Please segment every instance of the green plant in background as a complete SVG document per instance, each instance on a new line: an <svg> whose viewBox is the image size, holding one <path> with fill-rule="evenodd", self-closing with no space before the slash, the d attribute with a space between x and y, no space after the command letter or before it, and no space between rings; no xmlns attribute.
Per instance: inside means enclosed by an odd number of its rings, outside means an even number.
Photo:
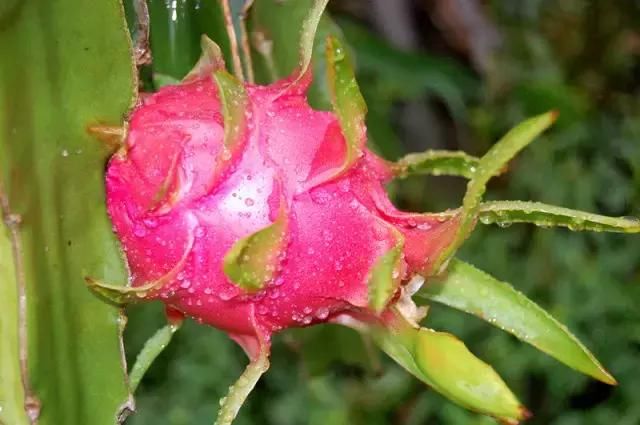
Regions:
<svg viewBox="0 0 640 425"><path fill-rule="evenodd" d="M5 102L2 116L3 215L7 225L1 265L8 313L2 318L2 346L28 347L28 357L9 350L2 357L3 385L0 406L18 394L12 408L2 408L0 419L7 423L29 423L15 403L20 394L14 391L21 379L28 393L25 395L33 418L40 412L40 423L111 423L129 407L125 376L119 364L117 337L121 327L117 311L89 296L80 282L84 275L118 281L121 273L103 211L101 172L106 153L86 136L86 128L95 125L118 125L130 99L132 56L117 6L104 4L104 11L76 5L75 14L100 12L112 19L113 34L103 30L93 33L92 20L64 26L42 25L47 22L63 25L65 6L33 3L0 9L0 44L13 47L27 62L48 59L25 87L49 94L42 88L55 85L67 94L64 110L52 95L40 97L38 103ZM380 367L381 360L369 344L374 340L407 370L464 406L504 418L517 418L517 403L490 368L473 358L463 345L445 334L421 330L397 321L390 332L373 329L361 340L350 330L328 326L285 333L282 344L275 344L272 371L236 423L389 423L389 411L409 399L410 410L402 414L402 423L420 423L428 418L462 424L480 420L426 395L397 369ZM504 254L509 246L522 245L527 231L515 228L503 232L484 232L472 239L462 255L515 282L548 273L544 279L562 286L557 305L578 312L585 325L603 329L601 308L583 305L582 298L611 303L612 311L631 312L632 298L604 281L609 271L594 260L618 266L616 280L628 281L638 259L629 239L595 237L585 251L584 240L534 233L538 243L516 260ZM441 219L460 217L463 224L452 247L442 254L437 263L445 264L477 220L505 227L514 222L529 222L547 227L560 224L574 230L638 232L638 223L630 219L616 219L536 203L492 201L480 203L487 179L504 171L503 164L552 121L552 115L543 115L518 127L479 159L464 154L433 151L400 159L395 169L398 176L444 174L470 178L462 210L448 210ZM540 143L517 166L511 194L497 190L502 196L570 204L619 215L629 210L625 200L632 196L599 185L553 183L543 178L549 156L564 164L565 181L590 175L580 170L583 159L570 154L593 155L594 146L583 147L577 142L588 132L584 127L610 124L583 124L586 114L570 103L582 99L574 94L554 98L546 83L525 84L517 90L524 101L509 110L498 94L487 103L496 113L471 109L472 121L482 136L493 137L501 109L520 117L560 103L560 128L554 133L554 143ZM434 302L475 314L581 371L609 383L615 382L586 349L553 318L507 285L458 260L449 261L446 271L428 280L416 295L416 302ZM139 397L139 414L129 420L132 423L211 423L211 402L242 369L240 352L218 336L187 324L166 355L182 354L183 362L165 363L145 379ZM145 88L181 78L196 60L194 44L202 32L219 42L230 64L235 64L225 37L223 12L212 2L150 2L153 66L142 70ZM465 113L463 87L471 80L448 78L431 64L392 50L386 50L398 58L385 63L374 60L377 47L367 62L367 48L377 42L358 28L345 22L346 39L352 41L358 62L367 71L362 90L376 118L389 111L390 99L412 96L392 75L413 66L427 71L407 74L444 78L432 91L449 105L455 117ZM300 28L312 2L284 3L257 0L250 11L249 33L257 80L263 83L287 75L297 62L298 40L292 39L291 28ZM433 327L455 330L483 357L517 377L539 361L503 337L485 344L484 328L433 306L427 319ZM153 358L164 348L176 329L174 324L161 330L147 344L130 374L133 391ZM135 354L159 311L131 309L132 322L127 350ZM327 34L343 36L326 16L321 21L314 50L315 76L324 75L328 63L322 59ZM393 130L382 125L369 126L379 151L398 157L398 146L383 143ZM330 109L330 90L316 77L311 94L314 105ZM469 384L495 382L496 398L476 389L458 392L451 375ZM9 64L2 64L0 77L6 94L23 75ZM48 40L47 56L20 49L16 40ZM619 152L599 157L597 170L616 169ZM71 66L94 63L91 75L68 77ZM563 383L576 378L559 371L558 388L549 388L549 393L561 397ZM97 58L91 47L114 44L123 47ZM629 145L619 142L626 162L638 157ZM294 355L303 359L302 377L287 359ZM624 187L615 171L606 178L610 188ZM337 374L329 367L337 362L355 369ZM613 368L623 383L632 366ZM637 315L626 319L627 329L637 329ZM577 297L574 281L577 275L585 283ZM633 137L633 122L617 126ZM403 201L417 204L425 197L413 195ZM339 346L329 354L320 349L330 343ZM415 77L415 87L433 88ZM111 90L123 95L104 100ZM437 348L448 349L445 357L438 356ZM619 341L627 340L629 332L617 335ZM550 253L558 254L548 268ZM544 304L554 304L541 292ZM593 202L601 192L606 200Z"/></svg>

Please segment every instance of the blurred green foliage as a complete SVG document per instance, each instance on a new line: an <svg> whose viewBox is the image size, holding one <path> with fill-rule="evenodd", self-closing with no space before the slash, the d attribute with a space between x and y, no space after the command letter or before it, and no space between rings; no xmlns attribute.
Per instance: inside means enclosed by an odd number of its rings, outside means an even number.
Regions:
<svg viewBox="0 0 640 425"><path fill-rule="evenodd" d="M435 108L448 148L459 148L481 154L509 128L526 117L554 108L560 110L560 119L552 132L531 146L513 162L508 173L490 183L488 198L534 200L610 215L640 214L640 37L640 6L637 1L569 0L563 2L494 0L486 2L488 19L501 36L502 45L482 72L476 71L466 57L450 48L433 55L426 47L419 54L398 50L361 23L359 14L338 12L335 16L357 60L359 83L369 108L368 125L370 138L376 150L392 160L406 152L406 137L400 124L401 105L418 101ZM585 234L515 225L507 229L479 227L461 253L462 258L518 288L564 323L590 348L621 383L615 389L578 374L528 346L474 318L434 305L426 321L430 327L451 331L462 338L476 355L492 364L536 416L528 423L561 425L638 424L640 420L640 311L635 304L640 298L640 242L633 236L610 234ZM294 331L276 337L271 367L238 416L238 425L261 424L286 425L433 424L468 425L491 424L493 420L470 413L450 403L395 366L354 332L329 325ZM242 352L220 332L188 322L144 378L136 396L138 412L127 421L128 425L164 424L171 425L210 424L217 409L217 402L247 363ZM399 206L422 211L458 206L464 182L453 179L419 177L390 186ZM125 342L130 363L147 338L164 322L159 305L132 308ZM152 7L152 42L157 56L163 48L163 24L154 19L154 9L169 3L159 0ZM175 61L194 62L193 45L176 50L190 56ZM194 9L201 2L180 0L176 4ZM411 143L428 147L429 140ZM191 43L200 35L188 34Z"/></svg>

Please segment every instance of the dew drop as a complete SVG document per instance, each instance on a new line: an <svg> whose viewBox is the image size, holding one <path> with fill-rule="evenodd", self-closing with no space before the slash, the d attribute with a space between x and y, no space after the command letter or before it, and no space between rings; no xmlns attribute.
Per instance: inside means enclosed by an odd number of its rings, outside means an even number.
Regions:
<svg viewBox="0 0 640 425"><path fill-rule="evenodd" d="M317 189L313 191L311 195L314 202L318 204L325 204L331 200L331 194L327 191L323 189Z"/></svg>
<svg viewBox="0 0 640 425"><path fill-rule="evenodd" d="M349 192L350 188L350 181L346 179L343 180L338 183L338 185L339 189L343 192Z"/></svg>
<svg viewBox="0 0 640 425"><path fill-rule="evenodd" d="M218 295L219 298L223 301L227 301L231 299L232 298L232 294L223 292L220 292Z"/></svg>
<svg viewBox="0 0 640 425"><path fill-rule="evenodd" d="M316 311L316 317L321 320L325 320L329 315L329 311L327 308L323 307Z"/></svg>
<svg viewBox="0 0 640 425"><path fill-rule="evenodd" d="M143 225L137 224L134 227L134 235L138 237L142 237L146 236L147 232L146 228Z"/></svg>
<svg viewBox="0 0 640 425"><path fill-rule="evenodd" d="M421 223L416 227L420 230L426 231L427 230L431 229L431 225L428 223Z"/></svg>
<svg viewBox="0 0 640 425"><path fill-rule="evenodd" d="M152 218L146 218L144 219L143 220L144 224L149 228L155 228L158 226L158 222L156 219Z"/></svg>

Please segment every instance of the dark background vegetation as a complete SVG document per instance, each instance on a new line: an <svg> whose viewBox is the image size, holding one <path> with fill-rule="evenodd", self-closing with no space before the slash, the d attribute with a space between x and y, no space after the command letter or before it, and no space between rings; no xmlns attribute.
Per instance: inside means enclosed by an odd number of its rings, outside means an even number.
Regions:
<svg viewBox="0 0 640 425"><path fill-rule="evenodd" d="M480 155L511 126L526 117L554 108L560 110L560 119L552 132L532 145L513 162L508 173L490 183L488 198L534 200L610 215L639 215L640 211L640 1L630 0L392 0L334 0L329 7L352 49L357 66L359 83L369 106L368 126L371 146L391 160L407 152L435 148L460 149ZM475 318L434 305L426 322L432 327L452 331L463 339L475 354L492 364L535 415L530 424L577 425L605 424L637 425L640 421L640 248L637 238L621 235L585 234L515 225L504 229L495 226L478 228L460 256L521 290L573 330L621 382L613 389L574 372L541 353ZM276 338L270 372L262 379L237 420L238 425L440 424L463 425L492 424L493 420L467 412L429 390L349 330L326 326L286 332ZM243 353L220 332L188 322L150 370L137 394L138 412L126 422L130 425L211 425L219 399L247 364ZM151 0L152 39L159 66L170 63L179 78L198 56L195 17L205 2L182 0ZM464 186L463 180L439 178L412 178L389 187L397 204L412 211L434 211L459 205ZM147 337L164 322L160 305L132 308L125 342L131 361Z"/></svg>

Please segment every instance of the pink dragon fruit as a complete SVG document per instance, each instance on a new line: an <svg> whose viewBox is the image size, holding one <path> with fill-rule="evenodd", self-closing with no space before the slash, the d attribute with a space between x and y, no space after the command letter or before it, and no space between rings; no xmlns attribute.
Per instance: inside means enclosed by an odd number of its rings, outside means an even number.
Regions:
<svg viewBox="0 0 640 425"><path fill-rule="evenodd" d="M366 136L362 115L346 125L336 113L313 110L308 104L305 93L311 80L309 72L268 86L236 83L230 75L219 69L213 79L209 69L192 73L182 84L166 87L144 99L130 116L126 146L110 160L106 174L108 210L127 257L133 287L149 288L143 292L144 299L158 299L183 314L225 331L255 358L274 332L291 327L307 326L349 316L375 322L398 297L402 287L414 274L428 274L440 252L451 243L458 226L458 219L400 212L390 203L383 186L393 175L389 164L365 148Z"/></svg>
<svg viewBox="0 0 640 425"><path fill-rule="evenodd" d="M108 211L125 253L130 273L130 287L106 285L87 278L92 288L113 301L159 300L165 303L170 319L186 316L223 330L244 348L252 361L221 404L217 425L230 425L242 403L268 365L271 335L284 329L328 322L346 324L369 334L386 353L412 374L459 404L514 425L529 414L490 366L478 359L454 336L418 326L425 310L417 308L411 297L426 279L431 279L417 295L479 316L580 371L610 384L616 381L578 340L542 309L509 286L456 259L440 273L478 221L504 223L514 221L602 231L640 232L637 221L600 216L537 203L515 201L480 203L487 183L510 159L555 121L555 111L521 122L480 159L458 152L434 151L409 156L395 164L384 161L366 148L365 106L344 52L337 39L327 39L328 84L334 112L312 110L305 96L311 80L309 65L313 33L327 0L316 0L302 38L301 66L290 78L265 86L243 83L226 72L218 47L206 38L202 59L184 81L144 97L131 114L124 143L109 162L106 177ZM449 173L470 179L461 209L436 214L421 214L398 211L389 200L383 187L392 177L424 172Z"/></svg>

